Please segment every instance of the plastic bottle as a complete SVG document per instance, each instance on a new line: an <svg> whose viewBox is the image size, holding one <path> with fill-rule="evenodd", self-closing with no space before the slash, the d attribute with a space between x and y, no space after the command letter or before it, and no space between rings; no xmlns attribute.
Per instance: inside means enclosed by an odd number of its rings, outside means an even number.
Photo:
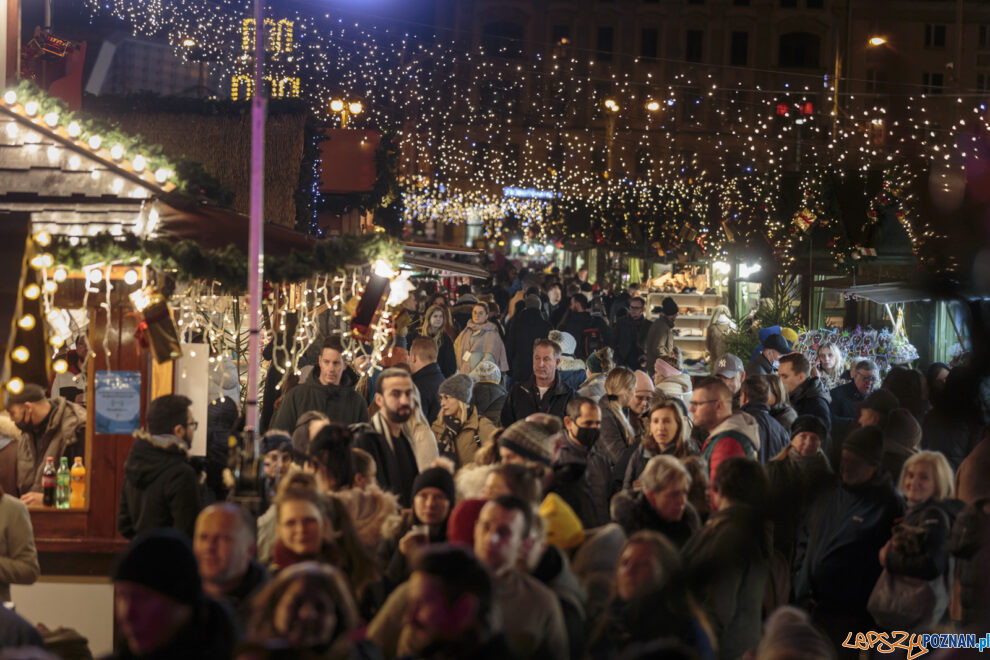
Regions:
<svg viewBox="0 0 990 660"><path fill-rule="evenodd" d="M71 483L70 508L77 509L83 508L85 504L85 479L86 471L83 465L81 457L75 457L73 466L70 471Z"/></svg>
<svg viewBox="0 0 990 660"><path fill-rule="evenodd" d="M56 475L57 486L56 487L56 507L59 509L69 509L70 485L71 476L67 457L61 457L58 471Z"/></svg>
<svg viewBox="0 0 990 660"><path fill-rule="evenodd" d="M56 487L57 485L56 472L54 461L54 457L46 457L46 461L42 476L43 500L43 505L47 507L54 507L56 503Z"/></svg>

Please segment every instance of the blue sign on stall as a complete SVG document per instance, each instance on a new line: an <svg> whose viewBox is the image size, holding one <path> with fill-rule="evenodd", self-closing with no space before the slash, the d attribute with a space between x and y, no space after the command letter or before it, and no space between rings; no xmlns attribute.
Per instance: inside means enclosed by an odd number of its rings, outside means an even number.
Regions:
<svg viewBox="0 0 990 660"><path fill-rule="evenodd" d="M109 371L97 370L95 374L95 434L128 434L138 429L140 424L141 376L140 371Z"/></svg>

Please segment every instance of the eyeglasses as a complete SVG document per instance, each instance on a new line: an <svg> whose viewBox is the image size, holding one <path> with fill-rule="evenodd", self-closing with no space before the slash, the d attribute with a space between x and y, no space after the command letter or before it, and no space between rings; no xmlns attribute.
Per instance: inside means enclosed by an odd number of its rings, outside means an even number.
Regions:
<svg viewBox="0 0 990 660"><path fill-rule="evenodd" d="M718 399L710 399L712 400L698 401L691 401L689 404L689 408L694 408L699 407L705 404L711 403L720 400Z"/></svg>

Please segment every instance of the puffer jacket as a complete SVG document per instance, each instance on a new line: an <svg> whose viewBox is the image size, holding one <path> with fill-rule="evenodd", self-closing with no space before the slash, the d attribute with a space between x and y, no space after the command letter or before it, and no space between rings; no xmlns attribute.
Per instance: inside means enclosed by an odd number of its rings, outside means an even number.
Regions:
<svg viewBox="0 0 990 660"><path fill-rule="evenodd" d="M82 406L60 397L51 397L50 401L52 409L47 419L47 424L39 436L34 436L32 432L24 432L18 445L17 470L18 491L22 495L30 491L42 492L42 474L47 457L54 457L57 466L60 458L65 456L71 466L75 457L83 457L85 450L85 439L86 409Z"/></svg>
<svg viewBox="0 0 990 660"><path fill-rule="evenodd" d="M505 347L497 327L494 323L486 322L478 326L473 321L468 323L464 330L460 333L454 343L455 355L457 360L458 372L468 374L481 360L489 360L496 364L502 372L508 371L509 367Z"/></svg>
<svg viewBox="0 0 990 660"><path fill-rule="evenodd" d="M825 426L827 431L831 429L830 396L819 377L809 377L789 394L789 402L798 415L812 415L818 418Z"/></svg>
<svg viewBox="0 0 990 660"><path fill-rule="evenodd" d="M188 461L188 450L183 440L171 434L151 435L140 431L135 433L135 442L126 460L124 468L124 480L118 517L118 529L123 536L130 539L145 530L157 527L173 527L192 537L195 520L200 510L201 503L198 488L197 474Z"/></svg>
<svg viewBox="0 0 990 660"><path fill-rule="evenodd" d="M456 464L458 468L474 462L475 453L480 446L487 443L494 433L495 428L488 418L478 414L477 408L471 406L467 417L456 436L450 438L451 433L446 433L447 429L443 417L442 411L430 428L437 440L440 456L456 453Z"/></svg>
<svg viewBox="0 0 990 660"><path fill-rule="evenodd" d="M718 466L728 458L742 456L756 460L760 445L760 438L759 429L756 421L750 414L740 411L732 414L713 430L709 434L702 447L702 457L707 461L709 473L709 483L713 482Z"/></svg>
<svg viewBox="0 0 990 660"><path fill-rule="evenodd" d="M692 395L692 385L690 376L685 373L681 373L665 378L656 386L656 390L663 392L669 398L680 398L689 406Z"/></svg>
<svg viewBox="0 0 990 660"><path fill-rule="evenodd" d="M751 415L755 419L759 429L760 443L757 454L760 462L765 464L783 450L790 442L789 432L783 428L780 423L771 416L769 405L756 403L748 403L739 410Z"/></svg>
<svg viewBox="0 0 990 660"><path fill-rule="evenodd" d="M605 384L606 374L600 373L591 376L584 380L577 391L578 396L589 398L598 403L603 397Z"/></svg>
<svg viewBox="0 0 990 660"><path fill-rule="evenodd" d="M890 537L894 522L904 515L904 501L895 491L888 476L879 472L872 480L855 486L839 483L821 496L811 507L799 536L795 560L798 569L794 584L795 603L804 608L813 607L820 616L871 625L872 619L866 609L869 596L881 572L878 553Z"/></svg>
<svg viewBox="0 0 990 660"><path fill-rule="evenodd" d="M327 414L332 423L345 425L368 421L367 405L362 398L354 389L340 385L322 385L319 381L318 370L314 368L305 382L301 383L287 393L272 421L271 428L292 432L295 428L298 417L307 411L314 410Z"/></svg>

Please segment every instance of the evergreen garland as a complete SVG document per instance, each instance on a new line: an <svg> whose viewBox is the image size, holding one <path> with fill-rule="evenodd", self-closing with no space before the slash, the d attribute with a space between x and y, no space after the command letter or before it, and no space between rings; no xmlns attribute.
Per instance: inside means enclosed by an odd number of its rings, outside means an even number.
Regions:
<svg viewBox="0 0 990 660"><path fill-rule="evenodd" d="M219 249L206 249L193 240L176 241L165 238L142 239L134 235L118 236L105 232L71 245L69 237L54 235L50 250L56 263L77 270L92 264L116 261L131 262L149 259L157 270L169 271L180 281L204 280L217 283L219 291L234 294L243 293L247 288L248 259L236 246L228 245ZM265 281L278 284L304 281L316 276L339 273L351 266L362 266L381 258L394 266L400 259L403 247L381 233L358 236L345 236L336 240L314 241L309 252L292 251L286 256L265 256Z"/></svg>

